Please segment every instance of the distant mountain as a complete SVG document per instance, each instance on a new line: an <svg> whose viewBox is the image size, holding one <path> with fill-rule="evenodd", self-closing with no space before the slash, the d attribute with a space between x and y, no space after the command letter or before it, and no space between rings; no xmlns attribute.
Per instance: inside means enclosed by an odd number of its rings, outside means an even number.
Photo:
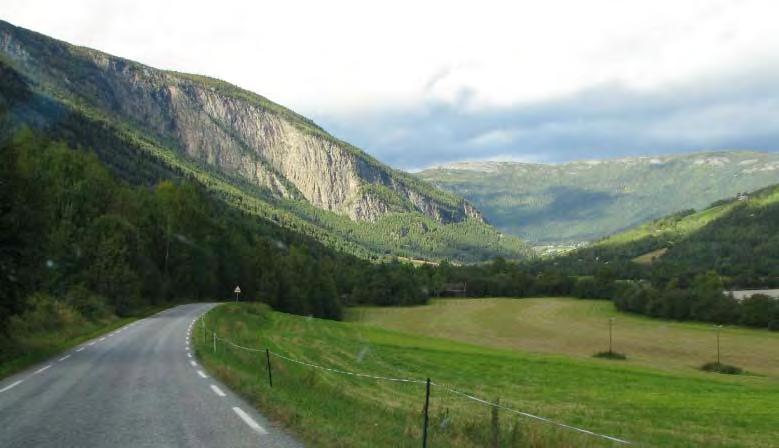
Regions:
<svg viewBox="0 0 779 448"><path fill-rule="evenodd" d="M463 162L419 172L418 177L466 198L482 210L489 221L506 232L539 244L557 244L596 240L605 236L681 210L701 208L717 200L735 196L738 192L750 191L779 182L779 154L745 151L728 151L679 155L583 161L554 165L502 162Z"/></svg>
<svg viewBox="0 0 779 448"><path fill-rule="evenodd" d="M525 244L513 237L505 237L485 222L478 210L460 197L440 190L423 181L384 165L354 146L333 137L310 120L263 97L227 83L207 77L164 71L86 48L78 47L0 21L0 107L6 111L5 136L22 126L30 126L73 145L96 148L100 158L131 183L153 183L165 178L186 177L197 181L232 205L291 229L310 235L336 248L367 257L395 255L476 261L498 255L516 258L526 254Z"/></svg>

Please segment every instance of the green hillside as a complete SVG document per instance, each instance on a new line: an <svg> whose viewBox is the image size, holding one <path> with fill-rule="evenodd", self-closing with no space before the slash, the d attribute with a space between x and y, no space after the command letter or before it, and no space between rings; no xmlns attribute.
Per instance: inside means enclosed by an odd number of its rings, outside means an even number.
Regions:
<svg viewBox="0 0 779 448"><path fill-rule="evenodd" d="M260 307L225 304L206 314L206 339L199 324L192 329L196 353L206 368L261 410L311 444L319 446L372 447L413 447L421 445L425 383L396 382L344 374L290 362L280 356L329 368L388 378L432 379L428 447L538 446L583 447L618 446L613 442L500 410L496 415L488 406L449 391L453 389L515 409L633 442L638 446L689 447L772 446L775 434L777 382L771 377L748 375L732 377L700 372L690 368L671 371L594 359L581 359L463 343L422 334L430 327L415 328L411 334L360 323L340 323L270 312ZM269 388L265 361L258 354L230 345L227 340L243 347L270 347L273 383ZM776 338L766 332L751 331L757 343L776 344ZM577 316L574 312L567 319L575 338ZM210 330L215 330L219 337L214 354ZM449 318L462 319L454 313L445 313L439 324ZM644 322L661 330L665 321ZM591 350L603 348L599 342Z"/></svg>
<svg viewBox="0 0 779 448"><path fill-rule="evenodd" d="M522 240L504 235L483 221L478 211L461 198L409 175L387 167L359 149L326 133L309 119L253 93L212 78L164 71L86 48L76 47L0 21L0 113L5 112L0 137L7 139L22 126L32 127L50 138L67 142L73 147L92 148L101 160L127 181L141 185L153 185L164 179L185 179L202 185L214 195L236 208L293 231L315 238L331 247L365 258L379 259L394 255L406 257L479 261L498 255L519 259L530 253Z"/></svg>
<svg viewBox="0 0 779 448"><path fill-rule="evenodd" d="M624 262L629 260L652 263L654 268L677 273L714 271L728 278L734 285L746 287L750 286L779 284L779 184L750 193L743 200L734 199L716 202L709 207L697 212L690 210L659 219L604 239L587 248L572 254L571 258L598 258L602 262ZM654 258L637 258L653 252L657 253Z"/></svg>
<svg viewBox="0 0 779 448"><path fill-rule="evenodd" d="M501 162L465 162L427 170L417 174L420 178L467 198L483 211L490 222L507 233L519 236L536 244L567 244L594 240L682 210L702 208L715 201L779 182L779 154L744 151L722 152L650 157L633 157L620 159L584 161L553 165Z"/></svg>

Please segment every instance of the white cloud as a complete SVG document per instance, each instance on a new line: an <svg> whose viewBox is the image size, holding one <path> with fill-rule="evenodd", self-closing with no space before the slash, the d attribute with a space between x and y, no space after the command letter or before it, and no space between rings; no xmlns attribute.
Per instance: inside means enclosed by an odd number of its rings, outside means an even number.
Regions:
<svg viewBox="0 0 779 448"><path fill-rule="evenodd" d="M778 106L774 80L779 74L779 34L774 30L779 4L769 0L678 0L412 1L257 1L41 0L2 0L0 19L77 44L92 47L157 67L214 76L245 87L322 122L340 137L362 146L385 161L408 168L461 159L498 158L561 160L633 153L689 150L701 144L711 147L737 143L779 148L775 126ZM771 82L758 85L761 76Z"/></svg>
<svg viewBox="0 0 779 448"><path fill-rule="evenodd" d="M430 100L452 102L463 101L472 109L519 104L559 97L598 84L616 82L631 87L647 89L718 70L753 59L779 56L779 37L772 22L779 12L773 1L637 1L615 0L568 1L392 2L333 1L323 2L234 1L206 2L181 1L5 0L0 8L3 19L54 36L161 67L213 75L231 81L310 114L345 113L387 105L408 104Z"/></svg>

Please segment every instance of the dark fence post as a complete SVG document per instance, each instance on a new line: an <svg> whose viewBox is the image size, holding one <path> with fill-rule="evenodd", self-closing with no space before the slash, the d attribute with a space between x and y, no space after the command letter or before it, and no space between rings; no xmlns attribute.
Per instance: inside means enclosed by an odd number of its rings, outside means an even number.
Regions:
<svg viewBox="0 0 779 448"><path fill-rule="evenodd" d="M423 439L423 445L422 443L423 448L427 448L428 428L428 418L429 420L428 413L429 409L430 387L431 383L430 378L427 378L426 385L426 391L424 411Z"/></svg>
<svg viewBox="0 0 779 448"><path fill-rule="evenodd" d="M495 403L491 410L491 447L495 448L499 448L500 429L499 422L499 416L498 412L499 410L500 398L498 397Z"/></svg>
<svg viewBox="0 0 779 448"><path fill-rule="evenodd" d="M273 387L272 376L271 364L269 350L270 349L266 348L266 357L268 376L269 385L271 388Z"/></svg>

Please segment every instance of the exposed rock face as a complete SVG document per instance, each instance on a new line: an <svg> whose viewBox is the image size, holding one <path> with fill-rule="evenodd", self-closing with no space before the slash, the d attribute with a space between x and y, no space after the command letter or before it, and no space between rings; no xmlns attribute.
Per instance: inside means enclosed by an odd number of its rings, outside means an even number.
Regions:
<svg viewBox="0 0 779 448"><path fill-rule="evenodd" d="M353 219L374 220L390 212L418 211L442 223L459 222L469 217L482 221L480 213L464 200L439 191L427 184L391 170L360 151L330 136L311 122L263 98L220 81L158 70L119 58L52 40L41 46L35 39L42 37L0 21L0 54L56 95L72 98L121 122L154 132L149 138L219 171L265 189L277 197L305 199L316 207L349 216ZM387 194L377 195L365 185L380 185ZM59 63L53 64L51 58L60 58Z"/></svg>

